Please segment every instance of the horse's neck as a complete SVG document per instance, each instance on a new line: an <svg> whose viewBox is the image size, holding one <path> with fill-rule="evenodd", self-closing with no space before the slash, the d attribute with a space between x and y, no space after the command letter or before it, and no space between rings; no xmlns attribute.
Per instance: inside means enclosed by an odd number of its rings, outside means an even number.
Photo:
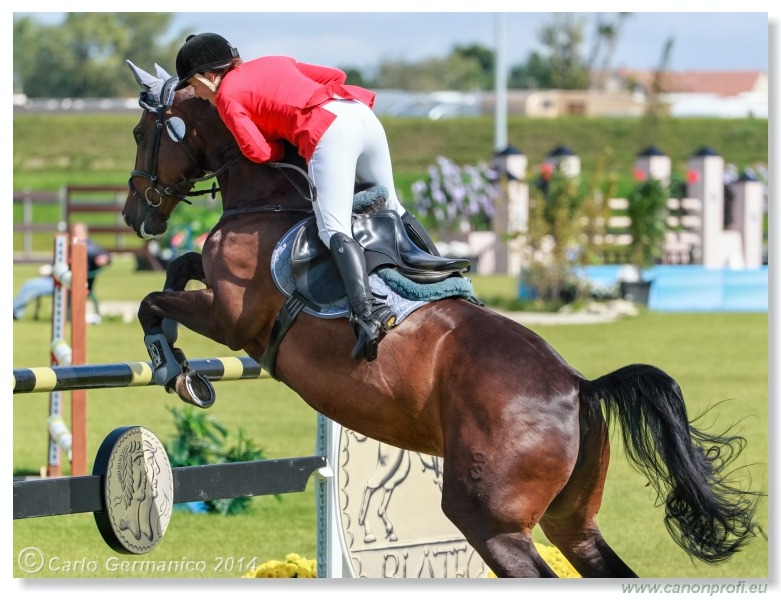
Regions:
<svg viewBox="0 0 781 600"><path fill-rule="evenodd" d="M242 158L237 163L235 167L229 169L218 177L223 204L223 210L241 210L272 206L282 210L291 209L297 212L311 208L311 203L308 197L309 187L305 178L299 173L283 168L277 168L267 165L254 163Z"/></svg>
<svg viewBox="0 0 781 600"><path fill-rule="evenodd" d="M203 140L208 140L206 151L209 169L217 175L217 181L221 191L223 210L236 209L248 209L266 205L277 205L284 209L293 208L297 210L311 207L306 163L293 146L285 143L285 156L280 162L295 168L276 168L267 164L254 163L242 155L233 136L221 121L215 109L203 102L197 102L182 107L196 112L190 114L190 121L202 124Z"/></svg>

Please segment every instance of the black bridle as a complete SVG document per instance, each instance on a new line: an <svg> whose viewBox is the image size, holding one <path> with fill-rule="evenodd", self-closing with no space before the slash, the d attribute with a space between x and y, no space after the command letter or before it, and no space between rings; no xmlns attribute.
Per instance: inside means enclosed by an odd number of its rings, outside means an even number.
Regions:
<svg viewBox="0 0 781 600"><path fill-rule="evenodd" d="M172 198L177 201L192 204L188 197L211 194L213 199L219 190L214 184L210 190L190 192L194 185L214 178L234 164L239 158L240 154L236 155L214 172L198 167L200 171L205 172L203 176L190 178L183 174L180 181L172 185L166 185L159 181L157 175L161 136L164 129L178 142L178 146L182 148L194 165L198 166L198 161L191 151L184 142L183 138L171 123L167 113L173 102L176 86L179 82L179 78L173 77L166 81L160 94L159 99L154 108L147 104L148 109L157 113L157 118L153 143L153 152L150 171L146 171L135 169L131 171L128 186L132 195L143 199L151 209L158 211L165 198ZM153 185L146 188L142 197L133 184L133 177L143 177L149 179ZM150 192L155 192L156 198L150 197ZM166 220L167 216L160 214L161 218ZM184 191L179 190L186 187Z"/></svg>

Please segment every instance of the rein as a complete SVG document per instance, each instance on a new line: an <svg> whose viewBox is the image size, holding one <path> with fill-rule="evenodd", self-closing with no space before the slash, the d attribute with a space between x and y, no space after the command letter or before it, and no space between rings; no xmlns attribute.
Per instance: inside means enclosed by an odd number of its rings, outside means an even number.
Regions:
<svg viewBox="0 0 781 600"><path fill-rule="evenodd" d="M295 165L287 163L271 162L267 165L280 170L280 171L301 196L305 199L313 203L317 201L317 190L307 172ZM300 173L306 179L309 189L309 197L303 192L296 182L291 179L283 170L284 168L292 169Z"/></svg>

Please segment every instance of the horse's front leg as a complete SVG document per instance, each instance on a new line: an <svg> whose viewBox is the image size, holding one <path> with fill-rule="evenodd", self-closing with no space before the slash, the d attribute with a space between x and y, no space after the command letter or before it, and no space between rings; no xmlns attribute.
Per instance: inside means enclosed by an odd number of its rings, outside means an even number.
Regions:
<svg viewBox="0 0 781 600"><path fill-rule="evenodd" d="M207 285L202 254L194 252L189 252L172 260L167 267L164 288L164 292L175 291L184 291L189 282L197 281ZM178 337L178 322L170 318L162 318L162 324L163 332L172 346ZM147 329L142 322L146 334Z"/></svg>
<svg viewBox="0 0 781 600"><path fill-rule="evenodd" d="M169 392L175 391L182 400L203 408L211 406L215 399L215 392L210 382L198 373L190 370L184 353L174 346L178 336L177 328L179 323L198 333L224 344L212 318L213 294L211 289L184 291L188 282L194 280L206 282L200 254L190 252L172 261L167 269L165 291L150 294L142 300L138 315L144 334L144 341L153 364L155 381Z"/></svg>
<svg viewBox="0 0 781 600"><path fill-rule="evenodd" d="M169 264L166 270L166 277L164 290L183 291L189 282L194 280L206 284L206 278L201 254L194 252L189 252L172 260Z"/></svg>
<svg viewBox="0 0 781 600"><path fill-rule="evenodd" d="M175 391L182 400L201 408L209 408L215 402L215 391L208 379L190 369L184 353L173 345L177 338L176 324L181 324L193 331L220 343L225 343L213 317L213 292L209 289L201 290L156 292L147 295L141 302L138 314L144 333L144 342L152 362L155 381L169 392Z"/></svg>

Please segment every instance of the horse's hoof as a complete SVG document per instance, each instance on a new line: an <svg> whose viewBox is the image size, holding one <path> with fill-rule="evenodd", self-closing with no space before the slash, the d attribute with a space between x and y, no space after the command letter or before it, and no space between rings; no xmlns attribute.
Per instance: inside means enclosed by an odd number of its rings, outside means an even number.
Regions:
<svg viewBox="0 0 781 600"><path fill-rule="evenodd" d="M204 409L212 406L216 399L216 393L210 381L198 373L193 371L189 371L178 376L175 382L175 389L178 396L185 402Z"/></svg>
<svg viewBox="0 0 781 600"><path fill-rule="evenodd" d="M372 533L365 535L364 540L365 543L371 543L376 541L376 536Z"/></svg>
<svg viewBox="0 0 781 600"><path fill-rule="evenodd" d="M388 541L393 542L399 541L398 540L398 539L395 533L396 532L390 531L388 535L387 536Z"/></svg>

